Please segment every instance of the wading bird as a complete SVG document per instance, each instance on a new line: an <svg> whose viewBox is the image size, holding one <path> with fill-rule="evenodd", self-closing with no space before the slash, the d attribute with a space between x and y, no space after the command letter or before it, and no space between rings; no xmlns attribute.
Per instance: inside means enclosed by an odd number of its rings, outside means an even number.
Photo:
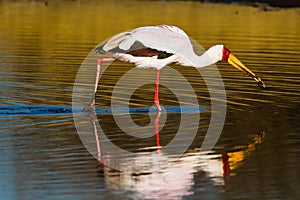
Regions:
<svg viewBox="0 0 300 200"><path fill-rule="evenodd" d="M140 27L128 32L124 32L117 35L108 40L105 44L96 48L97 52L109 52L113 53L113 58L100 58L97 63L97 73L94 92L96 93L98 84L101 64L104 62L110 62L116 60L133 63L140 68L152 68L156 69L156 84L154 96L154 102L156 105L159 112L161 108L158 97L160 70L169 64L173 63L185 66L191 66L197 68L205 67L214 64L219 61L224 61L230 64L239 70L244 72L255 80L262 89L266 87L265 83L241 62L223 45L216 45L211 47L200 56L199 56L194 52L192 44L187 34L178 27L169 25L160 25L158 26L150 26ZM93 97L90 107L93 107L95 103L94 96Z"/></svg>

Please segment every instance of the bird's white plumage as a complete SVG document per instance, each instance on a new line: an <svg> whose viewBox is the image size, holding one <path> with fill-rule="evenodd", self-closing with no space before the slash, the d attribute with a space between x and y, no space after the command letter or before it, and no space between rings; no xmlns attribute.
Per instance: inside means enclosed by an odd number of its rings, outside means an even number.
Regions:
<svg viewBox="0 0 300 200"><path fill-rule="evenodd" d="M177 58L177 56L175 55L173 55L164 59L157 59L157 56L147 57L136 57L129 54L121 53L115 53L114 56L114 58L121 61L134 63L138 68L151 68L160 69L168 65L168 64L176 62Z"/></svg>
<svg viewBox="0 0 300 200"><path fill-rule="evenodd" d="M178 27L166 25L159 26L149 26L137 28L129 32L125 32L117 35L113 37L104 45L103 50L108 51L116 47L118 47L123 50L129 50L133 44L137 41L142 43L146 47L169 53L175 54L182 48L188 45L192 46L188 36L180 29Z"/></svg>
<svg viewBox="0 0 300 200"><path fill-rule="evenodd" d="M119 46L120 43L127 39L131 34L130 32L123 32L121 33L116 35L109 39L106 43L103 48L103 50L107 51L111 51L110 50L115 48Z"/></svg>
<svg viewBox="0 0 300 200"><path fill-rule="evenodd" d="M193 48L190 40L186 33L182 30L175 26L163 25L158 26L151 26L141 27L128 32L121 33L113 37L104 45L103 50L108 51L117 47L125 51L129 50L135 42L141 42L145 47L173 54L177 54L179 58L182 57L182 60L174 61L184 65L191 65L186 61L185 63L184 54L189 54L193 53Z"/></svg>
<svg viewBox="0 0 300 200"><path fill-rule="evenodd" d="M103 46L103 50L109 51L115 48L118 48L126 52L132 50L133 45L135 42L139 42L143 44L147 48L148 48L168 53L173 54L172 59L168 58L162 59L157 59L157 57L138 57L138 58L128 54L116 55L113 57L122 59L125 61L130 62L135 64L139 67L145 67L148 65L147 67L155 68L159 69L170 63L177 63L181 65L187 66L202 67L210 65L218 61L222 58L219 54L223 52L218 48L212 48L206 52L200 57L194 53L193 47L191 42L188 36L184 31L179 28L175 26L165 25L161 25L159 26L148 26L137 28L131 31L121 33L113 37ZM214 52L219 51L221 52Z"/></svg>
<svg viewBox="0 0 300 200"><path fill-rule="evenodd" d="M128 39L123 41L119 46L121 49L128 50L135 41L137 41L141 42L144 46L161 51L166 51L164 52L175 54L181 50L182 48L186 48L186 46L192 47L192 46L188 37L186 34L182 34L183 30L182 32L176 31L171 30L173 29L162 28L159 26L148 26L150 27L146 27L135 29L132 33L131 37L128 37Z"/></svg>

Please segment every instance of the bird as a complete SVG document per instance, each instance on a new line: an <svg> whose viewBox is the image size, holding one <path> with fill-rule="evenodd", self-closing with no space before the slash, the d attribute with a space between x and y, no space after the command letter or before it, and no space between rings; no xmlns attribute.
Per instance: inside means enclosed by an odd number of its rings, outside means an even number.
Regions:
<svg viewBox="0 0 300 200"><path fill-rule="evenodd" d="M130 31L123 32L112 37L103 44L94 49L99 53L112 53L113 56L109 58L99 58L97 62L97 71L94 89L94 94L90 106L91 107L95 105L95 93L97 92L97 88L101 66L102 63L107 62L111 62L116 60L135 64L139 68L151 68L156 69L156 79L154 97L154 102L159 112L162 110L158 99L160 73L161 69L168 65L173 63L183 66L189 66L197 68L207 67L220 61L224 61L253 78L261 88L266 88L266 84L238 59L222 44L218 44L211 47L200 56L195 53L189 36L181 29L172 25L158 25L156 26L147 26L139 27Z"/></svg>

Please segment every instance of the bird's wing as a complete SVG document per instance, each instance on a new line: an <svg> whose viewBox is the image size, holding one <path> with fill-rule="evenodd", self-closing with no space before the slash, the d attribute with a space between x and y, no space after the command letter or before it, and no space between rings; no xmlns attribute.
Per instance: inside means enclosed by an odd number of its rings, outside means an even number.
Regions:
<svg viewBox="0 0 300 200"><path fill-rule="evenodd" d="M185 32L174 26L162 25L160 26L153 26L141 27L133 30L129 32L124 32L117 35L113 37L104 45L103 50L108 51L117 48L127 51L128 50L132 50L132 45L136 42L142 43L145 47L174 54L182 54L178 52L187 51L192 51L192 45L188 37Z"/></svg>
<svg viewBox="0 0 300 200"><path fill-rule="evenodd" d="M107 41L103 47L103 50L108 51L109 51L115 48L119 47L120 43L122 43L124 40L125 42L128 37L129 39L132 34L131 32L123 32L121 33L116 35L111 38Z"/></svg>

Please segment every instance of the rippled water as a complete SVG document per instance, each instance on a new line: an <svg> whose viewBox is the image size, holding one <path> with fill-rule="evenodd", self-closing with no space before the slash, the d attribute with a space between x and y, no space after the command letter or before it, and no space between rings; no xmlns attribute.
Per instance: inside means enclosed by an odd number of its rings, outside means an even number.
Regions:
<svg viewBox="0 0 300 200"><path fill-rule="evenodd" d="M213 4L205 4L194 2L144 1L117 1L81 2L0 2L0 9L0 144L0 191L2 199L30 199L34 198L59 199L73 198L104 199L299 199L299 111L300 20L299 9L275 9L267 12L248 6ZM172 66L186 76L198 97L197 101L201 108L200 121L196 128L196 136L185 153L174 162L173 155L160 151L157 145L166 146L171 142L180 127L182 135L189 136L195 129L191 120L198 116L189 111L184 114L189 121L183 122L184 113L176 112L161 115L159 125L159 144L155 132L155 113L133 113L129 116L140 126L139 133L146 138L133 137L128 135L117 126L111 114L98 113L99 124L110 140L119 147L130 152L135 152L134 156L125 155L121 158L111 153L105 144L109 141L99 137L102 152L97 152L95 135L91 131L83 142L89 142L90 150L96 157L101 154L100 161L114 165L118 164L118 170L100 166L97 160L87 150L77 132L71 112L65 112L71 110L73 86L81 65L90 51L107 38L118 33L140 26L156 24L173 24L179 26L206 49L215 44L222 43L267 83L267 89L262 90L248 77L225 63L217 64L226 88L227 115L222 133L214 149L210 151L208 156L198 153L209 126L211 114L211 100L205 83L194 68ZM97 108L109 109L112 92L117 81L126 70L132 69L132 65L115 62L108 69L101 79L96 98ZM147 108L152 106L155 75L154 70L138 70L138 75L154 82L144 85L136 90L130 100L130 108ZM160 92L160 103L165 106L178 106L178 102L174 93L162 85ZM13 108L16 112L25 106L49 109L38 114L29 109L19 114L3 111L4 108ZM94 130L93 116L84 116L80 124ZM128 88L133 88L138 83L133 80L124 85L124 96ZM185 88L181 81L176 81L184 94ZM183 139L176 147L181 148L186 144ZM86 75L87 79L93 80L94 76ZM118 101L124 104L124 98ZM210 68L205 71L210 75Z"/></svg>

